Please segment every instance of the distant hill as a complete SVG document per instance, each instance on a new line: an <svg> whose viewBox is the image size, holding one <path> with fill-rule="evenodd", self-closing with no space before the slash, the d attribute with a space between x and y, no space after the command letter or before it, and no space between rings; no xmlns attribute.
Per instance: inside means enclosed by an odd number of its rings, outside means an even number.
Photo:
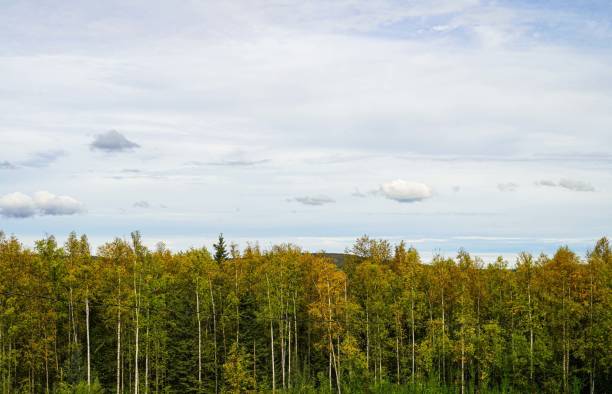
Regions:
<svg viewBox="0 0 612 394"><path fill-rule="evenodd" d="M340 253L315 253L315 255L323 256L329 258L333 260L336 266L341 267L339 268L343 267L345 261L345 257L349 255L348 254Z"/></svg>

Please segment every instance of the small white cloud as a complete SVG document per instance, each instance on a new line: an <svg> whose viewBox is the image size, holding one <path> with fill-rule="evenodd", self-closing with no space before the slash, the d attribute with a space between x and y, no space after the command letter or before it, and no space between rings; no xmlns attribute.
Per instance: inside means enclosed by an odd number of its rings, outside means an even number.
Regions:
<svg viewBox="0 0 612 394"><path fill-rule="evenodd" d="M561 179L558 185L563 188L574 191L589 192L595 191L595 188L589 183L585 181L568 179Z"/></svg>
<svg viewBox="0 0 612 394"><path fill-rule="evenodd" d="M511 182L506 182L508 183L501 183L497 185L497 188L502 192L515 192L519 185L515 183Z"/></svg>
<svg viewBox="0 0 612 394"><path fill-rule="evenodd" d="M562 178L559 182L555 182L551 180L541 180L534 183L538 186L558 187L573 191L584 192L594 192L595 190L594 186L588 182L580 180L575 180L566 178Z"/></svg>
<svg viewBox="0 0 612 394"><path fill-rule="evenodd" d="M0 161L0 169L8 170L12 170L17 168L15 165L8 161Z"/></svg>
<svg viewBox="0 0 612 394"><path fill-rule="evenodd" d="M322 196L312 196L296 197L292 199L289 200L291 201L295 201L305 205L316 206L318 206L330 203L334 203L336 201L328 196L324 196L320 195Z"/></svg>
<svg viewBox="0 0 612 394"><path fill-rule="evenodd" d="M350 194L354 197L363 198L367 197L367 194L366 194L362 192L357 188L354 189L356 190L352 193Z"/></svg>
<svg viewBox="0 0 612 394"><path fill-rule="evenodd" d="M150 204L148 201L142 200L134 203L133 206L137 208L150 208Z"/></svg>
<svg viewBox="0 0 612 394"><path fill-rule="evenodd" d="M75 199L69 196L58 196L46 191L38 191L31 197L25 194L18 192L13 193L0 197L0 215L4 217L19 218L25 218L34 216L38 214L42 216L49 215L70 215L78 213L82 211L82 204Z"/></svg>
<svg viewBox="0 0 612 394"><path fill-rule="evenodd" d="M82 210L82 204L75 199L69 196L58 196L46 191L39 191L34 194L33 199L36 206L40 212L41 215L70 215L78 213Z"/></svg>
<svg viewBox="0 0 612 394"><path fill-rule="evenodd" d="M379 193L382 193L386 198L401 202L416 202L432 197L432 191L430 187L423 183L408 181L398 179L383 184L380 186Z"/></svg>
<svg viewBox="0 0 612 394"><path fill-rule="evenodd" d="M557 183L551 180L549 180L543 179L545 180L540 180L535 182L536 185L539 186L554 187L558 186Z"/></svg>
<svg viewBox="0 0 612 394"><path fill-rule="evenodd" d="M0 197L0 213L3 217L16 218L24 218L34 216L36 213L36 207L32 198L29 196L19 192L14 192Z"/></svg>
<svg viewBox="0 0 612 394"><path fill-rule="evenodd" d="M118 152L132 150L141 146L127 139L126 137L115 130L109 130L108 132L96 135L94 141L90 145L91 150L101 150L107 152Z"/></svg>
<svg viewBox="0 0 612 394"><path fill-rule="evenodd" d="M33 154L26 160L20 163L22 165L28 167L40 168L45 167L56 161L67 154L62 150L51 150L49 151L38 152Z"/></svg>

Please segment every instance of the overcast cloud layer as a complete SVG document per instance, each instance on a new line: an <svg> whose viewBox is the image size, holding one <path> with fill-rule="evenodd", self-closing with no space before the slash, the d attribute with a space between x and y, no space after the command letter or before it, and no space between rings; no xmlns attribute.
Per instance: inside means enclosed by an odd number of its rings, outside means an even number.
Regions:
<svg viewBox="0 0 612 394"><path fill-rule="evenodd" d="M612 44L612 6L603 1L542 3L468 0L308 2L166 2L137 0L129 3L113 1L68 4L13 1L3 4L0 14L0 107L0 229L29 240L50 233L62 237L72 230L88 233L93 240L103 240L139 229L150 242L165 239L176 249L202 244L222 230L229 240L294 241L311 249L343 250L353 238L367 232L372 236L409 240L426 253L451 252L462 246L483 254L549 251L554 245L567 243L581 252L599 236L609 235L612 216ZM46 189L54 194L35 194Z"/></svg>

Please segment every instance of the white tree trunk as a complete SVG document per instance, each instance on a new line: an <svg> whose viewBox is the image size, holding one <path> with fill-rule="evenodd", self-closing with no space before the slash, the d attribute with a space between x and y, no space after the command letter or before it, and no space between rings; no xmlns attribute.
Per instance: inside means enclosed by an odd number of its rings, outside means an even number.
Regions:
<svg viewBox="0 0 612 394"><path fill-rule="evenodd" d="M87 378L88 390L91 385L91 367L90 344L90 322L89 315L90 317L88 295L85 300L86 318L86 331L87 353Z"/></svg>
<svg viewBox="0 0 612 394"><path fill-rule="evenodd" d="M198 328L198 380L199 388L201 388L202 378L202 370L201 347L201 318L200 313L199 292L196 284L196 308Z"/></svg>
<svg viewBox="0 0 612 394"><path fill-rule="evenodd" d="M213 322L214 356L215 378L215 393L218 393L218 367L217 362L218 356L217 335L216 314L216 310L214 298L214 294L212 288L212 282L209 276L209 287L213 312Z"/></svg>
<svg viewBox="0 0 612 394"><path fill-rule="evenodd" d="M134 394L139 394L139 297L138 290L136 282L136 261L134 267L134 285L135 307L135 350L134 359L135 363L134 378Z"/></svg>
<svg viewBox="0 0 612 394"><path fill-rule="evenodd" d="M273 394L275 391L275 363L274 342L274 338L273 321L271 316L269 316L270 322L270 331L271 339L270 343L271 347L271 355L272 377L272 386ZM268 277L266 273L267 289L267 293L269 313L271 315L271 308L270 289L270 285Z"/></svg>
<svg viewBox="0 0 612 394"><path fill-rule="evenodd" d="M119 394L121 391L121 356L120 358L121 352L121 317L120 306L118 309L117 336L117 352L116 359L117 363L116 378L116 392Z"/></svg>

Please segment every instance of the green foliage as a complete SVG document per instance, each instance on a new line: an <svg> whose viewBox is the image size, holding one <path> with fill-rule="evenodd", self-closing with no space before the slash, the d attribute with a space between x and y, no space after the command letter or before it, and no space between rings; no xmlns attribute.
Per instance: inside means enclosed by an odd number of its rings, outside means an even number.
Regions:
<svg viewBox="0 0 612 394"><path fill-rule="evenodd" d="M104 390L98 381L94 381L89 387L86 381L81 381L74 384L69 384L65 382L60 383L55 393L58 394L102 394L105 392Z"/></svg>
<svg viewBox="0 0 612 394"><path fill-rule="evenodd" d="M224 392L231 393L241 393L254 389L255 384L250 361L246 353L243 348L234 342L231 347L226 360L223 366L225 382Z"/></svg>
<svg viewBox="0 0 612 394"><path fill-rule="evenodd" d="M229 256L223 235L221 232L218 237L218 242L215 244L213 244L214 251L215 249L214 259L218 264L222 264L225 260L227 260Z"/></svg>
<svg viewBox="0 0 612 394"><path fill-rule="evenodd" d="M51 235L37 242L32 250L0 232L0 386L3 392L37 392L68 393L135 392L137 379L140 393L288 392L399 393L506 393L541 392L545 393L604 392L612 383L612 254L608 240L602 238L584 260L564 246L552 256L521 254L515 266L500 258L488 265L461 249L455 259L435 257L430 265L422 262L415 248L366 237L359 238L340 268L323 254L310 254L289 243L263 250L252 244L241 251L232 245L231 259L221 233L212 255L204 248L173 253L160 243L152 250L145 246L138 231L133 233L130 240L116 239L101 246L93 257L86 237L71 233L63 247Z"/></svg>

